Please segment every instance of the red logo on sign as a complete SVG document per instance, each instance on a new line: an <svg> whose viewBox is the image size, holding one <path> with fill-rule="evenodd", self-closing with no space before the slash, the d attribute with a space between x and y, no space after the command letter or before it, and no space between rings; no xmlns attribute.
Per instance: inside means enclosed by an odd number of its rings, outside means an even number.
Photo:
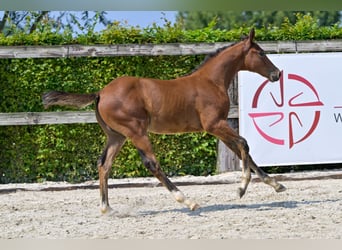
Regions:
<svg viewBox="0 0 342 250"><path fill-rule="evenodd" d="M286 140L278 135L272 135L271 128L275 126L279 126L285 122L286 132L288 139L289 148L306 140L315 130L319 122L320 116L320 111L316 108L323 105L316 90L312 84L307 80L305 78L295 74L288 74L286 79L288 84L285 89L284 80L284 74L283 72L279 82L279 89L277 89L278 94L273 94L273 91L267 92L267 87L275 83L271 83L267 80L257 89L252 102L252 108L257 111L248 114L252 119L255 127L259 134L265 139L271 143L279 145L285 145ZM265 111L259 112L260 106L266 109L262 103L265 99L270 99L267 109L271 108L274 111ZM269 118L273 119L271 123L266 126L260 126L258 122ZM305 113L314 111L312 117L309 122L307 118L301 118ZM296 93L289 91L291 84L295 84L299 87ZM304 132L296 136L295 129L296 126L300 126ZM290 110L286 113L281 110L286 106ZM303 100L302 96L310 96L310 102L307 98Z"/></svg>

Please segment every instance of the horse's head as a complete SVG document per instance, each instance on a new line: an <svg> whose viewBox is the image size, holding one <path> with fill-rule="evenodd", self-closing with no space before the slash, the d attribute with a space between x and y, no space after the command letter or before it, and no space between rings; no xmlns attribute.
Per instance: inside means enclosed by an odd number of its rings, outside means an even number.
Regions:
<svg viewBox="0 0 342 250"><path fill-rule="evenodd" d="M255 32L252 28L248 37L243 41L244 45L244 49L245 55L244 65L243 69L250 71L255 72L267 78L273 82L279 80L281 72L270 60L266 55L264 50L256 43L252 40L254 40Z"/></svg>

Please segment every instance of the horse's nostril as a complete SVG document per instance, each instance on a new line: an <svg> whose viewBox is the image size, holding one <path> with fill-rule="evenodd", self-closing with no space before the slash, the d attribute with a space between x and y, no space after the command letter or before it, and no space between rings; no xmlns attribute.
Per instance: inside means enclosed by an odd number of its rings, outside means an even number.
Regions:
<svg viewBox="0 0 342 250"><path fill-rule="evenodd" d="M279 80L279 79L281 76L281 71L277 70L270 73L270 80L273 82Z"/></svg>

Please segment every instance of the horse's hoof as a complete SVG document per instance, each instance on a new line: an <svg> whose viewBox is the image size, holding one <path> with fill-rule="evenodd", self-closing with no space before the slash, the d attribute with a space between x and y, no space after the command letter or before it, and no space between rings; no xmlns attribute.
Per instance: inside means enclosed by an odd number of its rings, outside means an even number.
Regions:
<svg viewBox="0 0 342 250"><path fill-rule="evenodd" d="M284 185L280 184L276 187L275 191L278 192L283 192L287 190L285 189L287 189Z"/></svg>
<svg viewBox="0 0 342 250"><path fill-rule="evenodd" d="M199 208L201 207L196 203L194 203L190 205L189 208L191 211L194 211L198 209Z"/></svg>
<svg viewBox="0 0 342 250"><path fill-rule="evenodd" d="M184 201L184 204L192 211L193 211L199 208L200 207L197 203L187 199L187 200Z"/></svg>
<svg viewBox="0 0 342 250"><path fill-rule="evenodd" d="M246 190L240 187L239 187L237 191L237 193L240 199L241 198L244 196Z"/></svg>
<svg viewBox="0 0 342 250"><path fill-rule="evenodd" d="M101 208L101 214L104 215L110 215L113 211L113 210L110 206L106 206L106 207Z"/></svg>

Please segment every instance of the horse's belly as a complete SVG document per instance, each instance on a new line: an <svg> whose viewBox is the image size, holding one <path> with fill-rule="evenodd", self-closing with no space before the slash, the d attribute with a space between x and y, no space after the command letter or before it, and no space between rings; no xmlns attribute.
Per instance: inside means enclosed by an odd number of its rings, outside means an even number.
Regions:
<svg viewBox="0 0 342 250"><path fill-rule="evenodd" d="M167 118L152 118L150 122L149 131L154 133L165 134L185 133L188 132L197 132L202 131L202 127L197 119L190 119L190 117L183 117L179 116L181 117L174 117L173 119Z"/></svg>

